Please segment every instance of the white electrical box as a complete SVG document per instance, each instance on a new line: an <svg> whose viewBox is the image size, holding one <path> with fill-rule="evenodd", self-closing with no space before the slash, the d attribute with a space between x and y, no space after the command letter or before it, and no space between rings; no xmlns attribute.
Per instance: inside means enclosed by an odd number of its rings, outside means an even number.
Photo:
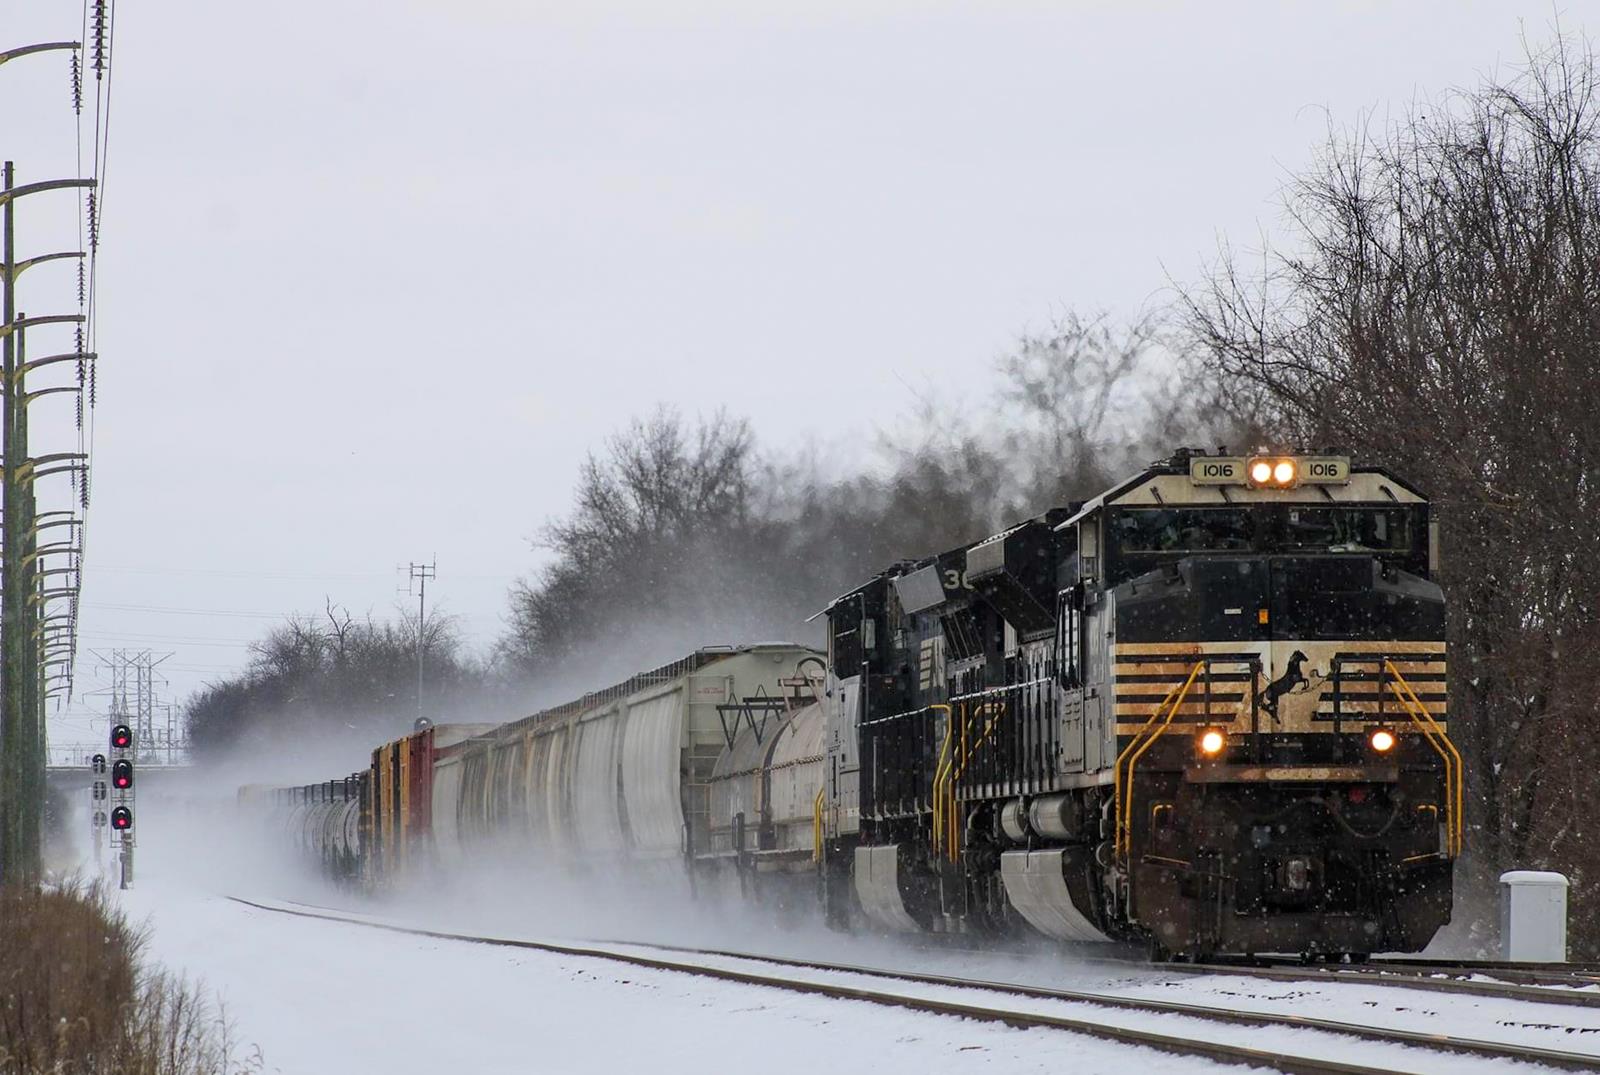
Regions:
<svg viewBox="0 0 1600 1075"><path fill-rule="evenodd" d="M1567 958L1567 901L1568 879L1560 873L1536 871L1511 871L1501 875L1501 936L1502 958L1507 961L1530 962L1565 962Z"/></svg>

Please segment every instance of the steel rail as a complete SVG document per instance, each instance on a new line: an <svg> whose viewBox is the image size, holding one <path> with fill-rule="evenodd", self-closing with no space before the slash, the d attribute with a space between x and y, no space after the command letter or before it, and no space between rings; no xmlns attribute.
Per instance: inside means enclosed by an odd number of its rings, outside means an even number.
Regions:
<svg viewBox="0 0 1600 1075"><path fill-rule="evenodd" d="M1475 975L1496 979L1504 983L1552 987L1576 987L1600 985L1600 975L1592 970L1578 968L1562 971L1554 969L1536 970L1507 967L1484 963L1461 962L1452 965L1412 964L1406 961L1397 960L1389 962L1329 965L1330 970L1354 975L1369 976L1434 977L1439 980L1460 979Z"/></svg>
<svg viewBox="0 0 1600 1075"><path fill-rule="evenodd" d="M1413 970L1376 968L1361 964L1340 965L1254 966L1246 964L1161 962L1148 965L1154 968L1184 974L1231 974L1277 981L1317 982L1330 981L1472 995L1553 1004L1600 1008L1600 991L1580 992L1560 985L1582 986L1596 983L1577 977L1550 979L1550 985L1536 985L1471 981L1435 976L1449 971L1432 967L1419 967ZM1456 969L1454 973L1480 973L1490 977L1496 973L1491 964L1476 969L1465 965Z"/></svg>
<svg viewBox="0 0 1600 1075"><path fill-rule="evenodd" d="M1340 965L1338 969L1406 974L1476 974L1497 978L1509 982L1552 985L1600 985L1600 966L1588 963L1557 964L1553 963L1521 963L1457 960L1415 959L1400 957L1380 957L1362 964Z"/></svg>
<svg viewBox="0 0 1600 1075"><path fill-rule="evenodd" d="M1439 959L1403 956L1377 956L1358 963L1307 964L1293 958L1243 957L1210 963L1168 962L1152 963L1145 958L1089 955L1063 945L1062 949L1078 964L1136 969L1158 969L1181 973L1230 973L1244 975L1266 971L1298 976L1297 980L1320 980L1341 974L1356 982L1367 981L1370 985L1385 973L1402 985L1429 988L1428 981L1443 982L1443 975L1478 975L1546 987L1511 995L1512 999L1548 1000L1551 994L1565 996L1558 988L1600 985L1600 963L1569 963ZM1021 955L1038 952L1040 948L1003 943L986 949L938 942L944 935L930 933L911 946L920 951L974 955ZM1585 996L1600 997L1596 994L1577 994L1579 1001L1554 1000L1555 1003L1592 1004Z"/></svg>
<svg viewBox="0 0 1600 1075"><path fill-rule="evenodd" d="M1339 978L1356 983L1394 985L1430 989L1430 983L1450 985L1445 975L1483 975L1510 983L1523 982L1536 988L1504 993L1505 987L1482 982L1483 990L1471 990L1514 999L1600 1007L1600 993L1575 993L1560 988L1600 985L1600 963L1572 963L1454 960L1399 956L1378 956L1359 963L1309 964L1291 958L1245 957L1213 963L1167 962L1153 963L1143 958L1091 955L1063 946L1076 964L1141 970L1155 969L1188 974L1221 973L1313 981ZM988 955L1022 955L1039 952L1039 948L1004 943L986 949L938 942L944 935L930 933L911 946L917 950L943 954Z"/></svg>
<svg viewBox="0 0 1600 1075"><path fill-rule="evenodd" d="M1049 1015L990 1008L819 982L803 981L584 946L462 934L392 924L302 905L305 909L284 908L229 895L232 902L267 911L432 938L529 949L563 955L602 959L743 983L1001 1023L1020 1028L1049 1028L1225 1062L1266 1065L1285 1072L1338 1073L1394 1071L1216 1042L1203 1041ZM731 951L618 940L603 944L731 959L782 966L1138 1012L1187 1016L1221 1024L1312 1030L1381 1044L1590 1071L1600 1065L1600 1056L1411 1031L1382 1029L1303 1016L1261 1013L953 977Z"/></svg>
<svg viewBox="0 0 1600 1075"><path fill-rule="evenodd" d="M1600 1068L1600 1054L1577 1053L1430 1033L1381 1028L1305 1016L1213 1008L1200 1005L1064 990L1013 983L912 972L906 972L722 950L629 941L608 941L604 943L771 963L779 965L901 980L925 984L999 992L1026 997L1161 1014L1185 1015L1229 1024L1307 1029L1346 1035L1381 1044L1404 1045L1495 1059L1531 1062L1589 1072ZM1094 962L1138 969L1151 969L1152 965L1100 959ZM972 949L953 949L974 954L986 954ZM1545 996L1541 990L1535 999Z"/></svg>

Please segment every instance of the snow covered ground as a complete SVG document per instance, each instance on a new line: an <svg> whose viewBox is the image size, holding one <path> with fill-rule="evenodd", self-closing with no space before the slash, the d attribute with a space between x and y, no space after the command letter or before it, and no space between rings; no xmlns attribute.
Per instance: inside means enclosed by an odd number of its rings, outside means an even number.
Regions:
<svg viewBox="0 0 1600 1075"><path fill-rule="evenodd" d="M349 1072L417 1073L640 1072L790 1072L810 1075L869 1066L877 1073L916 1072L1195 1071L1216 1066L1052 1032L1015 1030L969 1021L641 969L603 961L403 936L259 911L152 877L124 896L125 907L152 923L154 957L204 979L224 997L240 1041L259 1046L267 1071L290 1073Z"/></svg>
<svg viewBox="0 0 1600 1075"><path fill-rule="evenodd" d="M1185 1072L1218 1069L1218 1065L1049 1030L1024 1030L846 1000L833 1000L584 958L423 938L251 909L224 896L350 903L278 862L228 827L190 820L162 828L152 810L142 826L137 884L120 897L130 916L151 926L150 955L207 983L225 1002L239 1042L259 1047L268 1073L582 1072L827 1072L869 1066L875 1075L899 1072ZM448 931L540 940L605 938L684 943L1284 1014L1593 1053L1600 1067L1600 1009L1530 1004L1371 986L1263 981L1242 976L1186 976L1043 956L927 951L882 938L842 937L800 922L781 925L733 906L680 904L663 890L603 900L585 890L533 891L525 878L479 877L474 883L359 908L373 917ZM1110 1012L1104 1009L811 971L812 977L1118 1024L1401 1070L1451 1072L1534 1070L1514 1065L1375 1045L1294 1029L1222 1027L1176 1016Z"/></svg>

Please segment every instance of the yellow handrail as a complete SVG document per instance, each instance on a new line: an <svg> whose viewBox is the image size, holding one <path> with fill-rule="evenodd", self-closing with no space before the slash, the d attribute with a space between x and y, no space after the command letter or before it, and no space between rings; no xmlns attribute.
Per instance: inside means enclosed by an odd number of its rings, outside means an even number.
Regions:
<svg viewBox="0 0 1600 1075"><path fill-rule="evenodd" d="M1464 762L1445 730L1427 709L1411 686L1391 660L1384 658L1383 666L1393 678L1387 685L1400 701L1408 716L1443 760L1446 777L1446 798L1449 808L1447 827L1447 852L1450 858L1458 857L1464 847Z"/></svg>
<svg viewBox="0 0 1600 1075"><path fill-rule="evenodd" d="M947 704L935 704L927 708L944 710L947 721L947 731L936 768L932 792L933 817L932 822L932 840L933 848L936 852L941 849L943 829L942 824L943 790L943 782L954 736L954 722L951 716L951 707Z"/></svg>
<svg viewBox="0 0 1600 1075"><path fill-rule="evenodd" d="M936 770L933 792L933 812L932 843L934 851L938 852L946 849L954 838L953 816L955 811L955 803L953 787L957 764L955 749L955 735L956 721L950 706L942 705L937 707L945 709L948 723L947 732ZM965 722L965 703L961 707L961 720Z"/></svg>
<svg viewBox="0 0 1600 1075"><path fill-rule="evenodd" d="M1133 748L1151 728L1160 717L1168 704L1181 688L1182 684L1175 684L1162 699L1146 722L1134 736L1129 745L1116 759L1114 765L1114 775L1115 801L1120 804L1122 800L1121 792L1123 764L1130 754ZM1120 808L1119 806L1118 824L1120 827Z"/></svg>
<svg viewBox="0 0 1600 1075"><path fill-rule="evenodd" d="M823 829L823 804L826 785L825 781L820 785L813 804L813 826L814 836L813 863L820 863L822 859Z"/></svg>
<svg viewBox="0 0 1600 1075"><path fill-rule="evenodd" d="M1134 768L1140 759L1169 726L1204 664L1203 660L1195 663L1184 683L1170 691L1140 731L1116 760L1114 770L1115 795L1118 813L1115 847L1117 855L1126 855L1131 847L1131 835Z"/></svg>
<svg viewBox="0 0 1600 1075"><path fill-rule="evenodd" d="M950 774L946 785L949 802L945 817L949 826L947 852L952 861L957 861L959 854L960 830L959 821L956 817L956 783L964 773L966 767L984 744L1007 707L1005 701L991 701L978 707L976 715L982 716L988 711L988 721L969 752L964 749L959 767L955 767L952 759L954 772Z"/></svg>
<svg viewBox="0 0 1600 1075"><path fill-rule="evenodd" d="M958 845L960 832L959 807L955 785L957 773L965 768L968 751L968 708L966 703L962 703L959 708L960 737L957 750L953 749L950 765L946 775L945 788L946 802L943 819L946 828L945 837L945 854L954 863L959 857Z"/></svg>

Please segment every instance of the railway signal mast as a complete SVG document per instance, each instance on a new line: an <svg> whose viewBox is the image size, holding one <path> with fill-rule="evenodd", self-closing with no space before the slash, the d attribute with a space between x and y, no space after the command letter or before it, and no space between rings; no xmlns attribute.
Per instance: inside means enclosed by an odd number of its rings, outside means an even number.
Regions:
<svg viewBox="0 0 1600 1075"><path fill-rule="evenodd" d="M120 887L127 890L133 884L135 842L133 826L133 812L135 788L133 756L135 752L136 738L132 729L127 724L117 724L111 729L110 746L112 754L111 771L111 802L110 821L113 845L120 848Z"/></svg>
<svg viewBox="0 0 1600 1075"><path fill-rule="evenodd" d="M91 757L89 762L93 778L90 788L90 815L94 852L93 860L97 871L103 869L101 853L102 849L102 833L107 821L106 809L108 805L108 786L104 778L108 770L107 759L105 753L96 753Z"/></svg>

